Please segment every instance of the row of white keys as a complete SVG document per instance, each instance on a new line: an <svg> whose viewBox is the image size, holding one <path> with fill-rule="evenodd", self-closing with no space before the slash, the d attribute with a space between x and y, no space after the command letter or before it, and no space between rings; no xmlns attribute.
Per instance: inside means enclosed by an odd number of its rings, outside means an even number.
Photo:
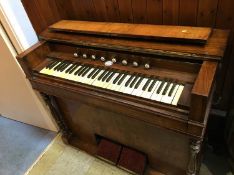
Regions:
<svg viewBox="0 0 234 175"><path fill-rule="evenodd" d="M120 84L118 89L115 90L123 93L126 87L125 86L126 83L131 76L131 75L128 74L125 78L121 84ZM117 85L117 87L118 87L118 86Z"/></svg>
<svg viewBox="0 0 234 175"><path fill-rule="evenodd" d="M121 73L121 74L118 81L117 82L116 81L114 85L114 81L116 80L113 80L112 84L108 85L107 89L113 90L114 91L118 91L119 90L121 85L118 84L119 81L125 76L127 75ZM118 77L117 75L116 79Z"/></svg>
<svg viewBox="0 0 234 175"><path fill-rule="evenodd" d="M173 105L177 105L177 104L182 93L184 88L184 85L180 85L178 88L178 89L175 95L171 104Z"/></svg>
<svg viewBox="0 0 234 175"><path fill-rule="evenodd" d="M139 86L137 87L139 88L134 89L132 93L132 95L137 96L139 96L140 97L143 92L143 89L142 91L143 87L148 80L148 78L143 78Z"/></svg>
<svg viewBox="0 0 234 175"><path fill-rule="evenodd" d="M152 93L151 99L157 101L161 101L161 99L163 95L162 94L167 85L167 83L166 81L163 85L160 85L164 82L161 82L160 84L157 89L156 88L153 94ZM162 86L161 90L158 94L158 88L160 88L160 86Z"/></svg>
<svg viewBox="0 0 234 175"><path fill-rule="evenodd" d="M47 75L51 75L55 70L53 69L58 66L58 65L62 63L60 60L57 64L54 64L56 65L52 67L54 68L49 69L45 67L46 68L44 68L39 72Z"/></svg>
<svg viewBox="0 0 234 175"><path fill-rule="evenodd" d="M163 97L161 101L161 102L169 104L171 104L173 99L174 99L174 97L178 89L179 85L177 85L179 84L175 85L173 92L172 92L170 97L169 94L174 85L173 86L173 82L170 86L170 87L167 92Z"/></svg>
<svg viewBox="0 0 234 175"><path fill-rule="evenodd" d="M115 78L118 78L116 77L120 74L119 73L115 73L109 82L104 85L106 86L102 86L104 87L102 88L109 89L110 85L113 85L113 80L114 82Z"/></svg>
<svg viewBox="0 0 234 175"><path fill-rule="evenodd" d="M133 92L134 88L135 87L130 87L131 83L135 80L136 77L137 79L137 75L134 76L133 74L133 77L131 81L129 83L127 87L126 85L125 87L126 82L123 86L125 86L124 90L123 89L123 93L130 94Z"/></svg>
<svg viewBox="0 0 234 175"><path fill-rule="evenodd" d="M150 98L154 92L157 87L158 87L159 81L158 80L154 80L156 81L151 91L149 93L149 89L151 85L154 81L153 79L152 79L148 87L149 88L145 88L147 89L141 94L141 97L145 98L150 99Z"/></svg>

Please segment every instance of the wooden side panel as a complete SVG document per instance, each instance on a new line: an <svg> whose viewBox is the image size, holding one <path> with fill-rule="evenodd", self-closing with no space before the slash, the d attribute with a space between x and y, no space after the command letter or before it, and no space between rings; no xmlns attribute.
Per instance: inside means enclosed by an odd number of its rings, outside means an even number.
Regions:
<svg viewBox="0 0 234 175"><path fill-rule="evenodd" d="M162 24L162 10L163 4L162 0L147 0L146 15L146 23L155 24Z"/></svg>
<svg viewBox="0 0 234 175"><path fill-rule="evenodd" d="M105 0L106 10L107 15L108 19L108 21L113 21L120 22L120 14L119 9L118 0Z"/></svg>
<svg viewBox="0 0 234 175"><path fill-rule="evenodd" d="M197 21L197 25L200 26L208 26L213 27L215 25L215 21L218 5L218 0L200 0L199 3L198 10Z"/></svg>
<svg viewBox="0 0 234 175"><path fill-rule="evenodd" d="M119 5L120 21L123 22L127 22L131 23L133 22L132 7L132 0L118 0Z"/></svg>
<svg viewBox="0 0 234 175"><path fill-rule="evenodd" d="M196 26L197 17L198 1L199 0L180 0L179 19L179 24L182 25Z"/></svg>
<svg viewBox="0 0 234 175"><path fill-rule="evenodd" d="M146 16L146 2L148 1L136 0L132 0L132 6L133 22L136 23L145 23L146 19L145 20Z"/></svg>
<svg viewBox="0 0 234 175"><path fill-rule="evenodd" d="M170 25L178 25L179 19L179 0L163 0L163 24Z"/></svg>

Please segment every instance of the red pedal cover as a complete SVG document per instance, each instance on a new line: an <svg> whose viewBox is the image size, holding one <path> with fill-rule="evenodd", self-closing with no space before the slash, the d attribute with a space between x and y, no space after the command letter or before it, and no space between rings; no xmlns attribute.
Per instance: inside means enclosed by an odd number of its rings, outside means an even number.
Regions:
<svg viewBox="0 0 234 175"><path fill-rule="evenodd" d="M145 155L142 153L129 148L123 147L118 164L117 166L133 174L142 175L143 175L146 167L146 161L147 163L146 155Z"/></svg>
<svg viewBox="0 0 234 175"><path fill-rule="evenodd" d="M97 157L110 163L116 165L119 158L119 157L121 150L121 145L115 143L105 139L102 139L99 144L97 153Z"/></svg>

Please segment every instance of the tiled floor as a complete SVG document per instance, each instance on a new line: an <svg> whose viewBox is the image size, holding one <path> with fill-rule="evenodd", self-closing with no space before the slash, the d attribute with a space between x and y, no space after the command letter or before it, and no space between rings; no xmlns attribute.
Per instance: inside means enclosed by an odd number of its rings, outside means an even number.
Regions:
<svg viewBox="0 0 234 175"><path fill-rule="evenodd" d="M35 127L11 120L5 118L0 116L0 175L23 175L27 170L43 151L48 145L55 136L57 134L50 131Z"/></svg>

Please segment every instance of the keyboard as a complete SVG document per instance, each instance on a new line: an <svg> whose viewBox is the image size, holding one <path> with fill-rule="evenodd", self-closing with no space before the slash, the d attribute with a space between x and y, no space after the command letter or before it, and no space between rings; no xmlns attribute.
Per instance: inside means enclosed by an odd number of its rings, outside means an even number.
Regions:
<svg viewBox="0 0 234 175"><path fill-rule="evenodd" d="M175 81L167 79L163 79L159 77L145 75L140 73L134 73L126 71L122 71L110 68L97 67L88 64L76 63L69 61L53 60L45 67L39 73L43 74L68 80L73 81L80 83L105 89L142 98L159 102L169 104L176 106L179 100L184 89L184 85Z"/></svg>

